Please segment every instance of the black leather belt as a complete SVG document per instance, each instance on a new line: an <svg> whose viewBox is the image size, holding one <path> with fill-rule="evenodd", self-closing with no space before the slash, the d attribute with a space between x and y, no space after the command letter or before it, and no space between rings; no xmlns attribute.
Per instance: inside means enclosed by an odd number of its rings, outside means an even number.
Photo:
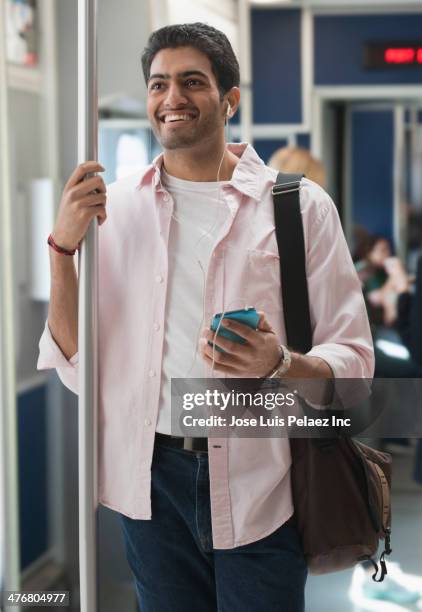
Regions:
<svg viewBox="0 0 422 612"><path fill-rule="evenodd" d="M178 437L160 433L156 431L155 436L155 442L158 444L170 447L194 451L208 452L208 439L206 438Z"/></svg>

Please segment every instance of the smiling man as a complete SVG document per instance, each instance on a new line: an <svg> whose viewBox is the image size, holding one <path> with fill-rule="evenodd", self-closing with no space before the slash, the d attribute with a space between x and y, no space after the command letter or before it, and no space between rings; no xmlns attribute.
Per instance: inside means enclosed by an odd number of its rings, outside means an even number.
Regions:
<svg viewBox="0 0 422 612"><path fill-rule="evenodd" d="M215 181L220 170L219 180L230 179L234 168L238 162L238 157L225 148L224 122L234 114L239 104L240 94L238 86L238 78L235 74L238 69L232 57L232 64L225 67L226 72L233 72L232 81L228 90L223 94L223 88L218 82L209 57L202 51L196 48L177 47L162 49L152 56L153 51L146 51L143 58L144 71L149 69L150 73L145 73L148 88L147 109L153 131L165 150L165 168L169 175L192 181Z"/></svg>
<svg viewBox="0 0 422 612"><path fill-rule="evenodd" d="M216 612L303 612L307 569L295 523L290 483L291 454L288 439L272 438L187 439L171 436L171 378L222 376L248 378L276 375L308 377L371 377L373 368L372 344L362 294L333 202L319 186L304 178L301 183L300 198L304 229L314 348L305 356L288 350L282 312L278 255L271 190L278 174L266 166L250 145L225 143L225 124L239 108L239 66L226 35L205 24L168 26L152 34L141 59L147 88L148 117L164 152L142 171L106 187L98 175L83 181L87 173L103 170L95 161L78 166L65 187L50 245L52 286L48 320L40 344L39 368L55 367L65 385L78 393L77 312L77 281L73 255L94 216L99 218L100 298L99 327L99 500L119 514L142 612ZM214 314L253 305L261 314L257 330L231 320L222 322L245 339L243 345L213 335L208 326ZM209 346L215 340L222 353Z"/></svg>

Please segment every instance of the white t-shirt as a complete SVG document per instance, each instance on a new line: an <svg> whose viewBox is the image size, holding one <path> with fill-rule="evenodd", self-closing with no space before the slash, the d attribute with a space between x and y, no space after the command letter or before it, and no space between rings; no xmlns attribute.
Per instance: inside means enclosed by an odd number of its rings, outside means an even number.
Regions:
<svg viewBox="0 0 422 612"><path fill-rule="evenodd" d="M170 229L168 248L168 261L169 265L161 385L158 420L156 430L161 433L171 434L171 378L206 378L205 364L198 350L199 331L210 323L203 320L205 282L209 260L218 235L230 211L220 195L221 186L228 182L195 182L183 180L170 176L162 169L161 182L173 198L174 206Z"/></svg>

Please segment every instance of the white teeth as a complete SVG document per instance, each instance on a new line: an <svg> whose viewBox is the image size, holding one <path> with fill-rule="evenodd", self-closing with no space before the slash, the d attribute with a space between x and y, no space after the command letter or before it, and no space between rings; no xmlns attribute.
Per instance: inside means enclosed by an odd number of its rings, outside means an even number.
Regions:
<svg viewBox="0 0 422 612"><path fill-rule="evenodd" d="M170 115L166 115L164 118L164 122L176 121L187 120L192 120L193 118L192 116L184 114L174 114Z"/></svg>

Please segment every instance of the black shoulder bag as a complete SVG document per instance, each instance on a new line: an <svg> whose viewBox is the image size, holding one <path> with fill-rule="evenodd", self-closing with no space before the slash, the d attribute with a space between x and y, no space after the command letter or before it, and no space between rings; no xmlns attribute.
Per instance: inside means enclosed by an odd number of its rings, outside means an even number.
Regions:
<svg viewBox="0 0 422 612"><path fill-rule="evenodd" d="M351 438L339 436L331 438L290 438L292 460L292 490L295 515L310 573L321 574L345 569L365 560L371 561L375 569L373 577L374 581L382 581L387 571L384 557L391 553L390 542L391 508L390 496L391 482L391 456L373 449ZM306 257L299 194L302 175L280 174L273 188L275 224L280 260L283 305L287 337L287 346L305 355L312 347L312 338L306 270ZM385 540L385 546L380 558L381 571L378 578L378 565L373 558L377 551L380 539Z"/></svg>

